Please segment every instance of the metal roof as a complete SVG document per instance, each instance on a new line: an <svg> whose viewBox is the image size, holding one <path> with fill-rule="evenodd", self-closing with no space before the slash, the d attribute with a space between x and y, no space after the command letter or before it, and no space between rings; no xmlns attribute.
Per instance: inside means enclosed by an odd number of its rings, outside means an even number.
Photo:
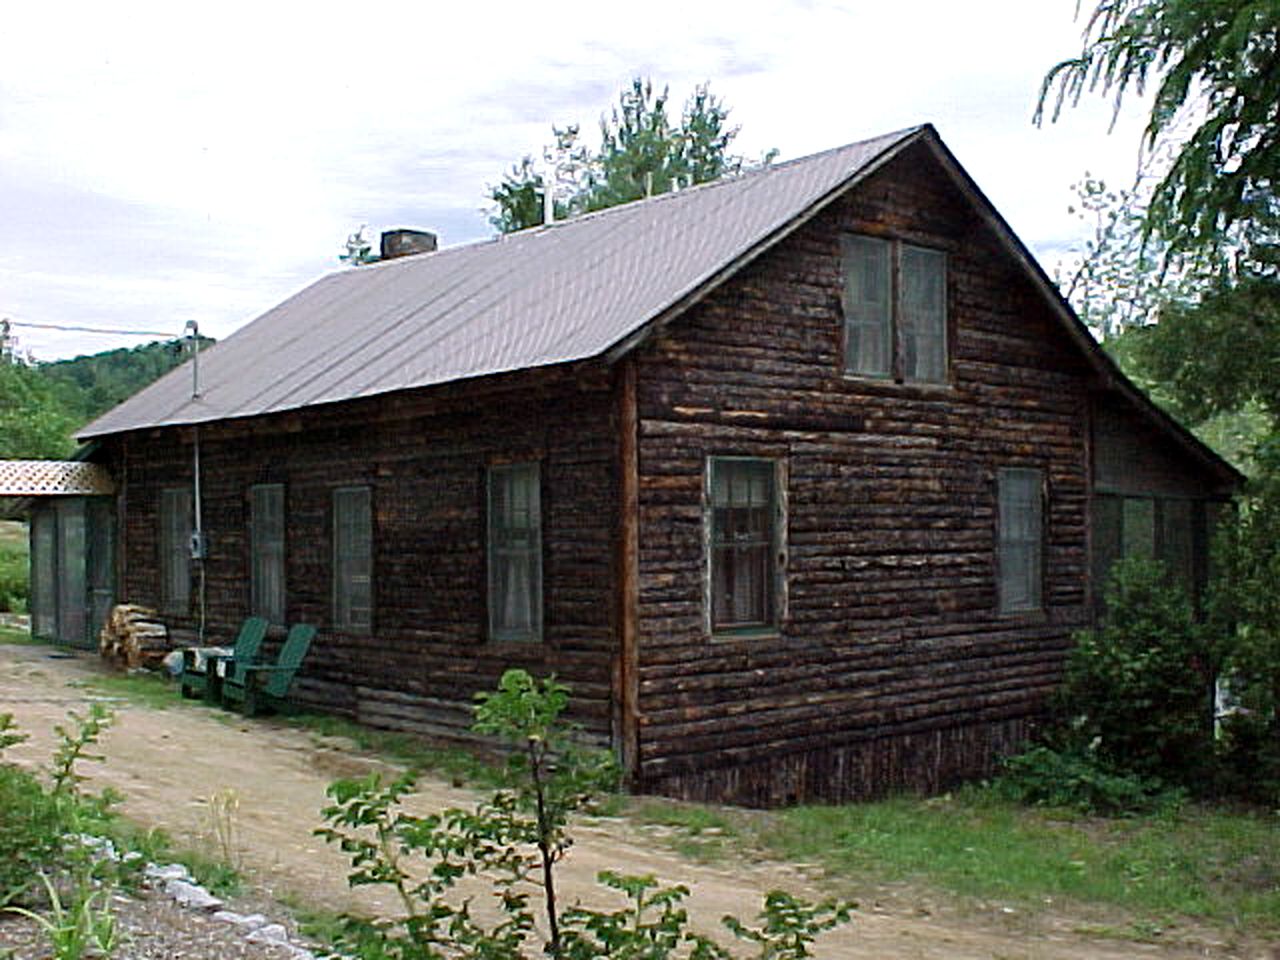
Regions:
<svg viewBox="0 0 1280 960"><path fill-rule="evenodd" d="M83 428L82 439L142 428L252 416L600 356L721 278L724 273L770 243L827 198L874 169L931 126L922 125L739 176L478 243L336 272L309 286L200 355L200 397L192 399L189 367L177 369Z"/></svg>
<svg viewBox="0 0 1280 960"><path fill-rule="evenodd" d="M76 461L27 460L0 460L0 497L15 497L85 495L108 495L115 492L114 482L105 468L93 463Z"/></svg>

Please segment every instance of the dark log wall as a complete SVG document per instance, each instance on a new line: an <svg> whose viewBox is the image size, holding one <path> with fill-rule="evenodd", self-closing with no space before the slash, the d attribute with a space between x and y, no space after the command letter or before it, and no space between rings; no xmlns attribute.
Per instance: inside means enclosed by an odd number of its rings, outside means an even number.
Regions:
<svg viewBox="0 0 1280 960"><path fill-rule="evenodd" d="M606 370L525 374L489 384L422 391L201 428L205 523L211 549L207 567L208 638L225 643L248 613L248 487L254 483L279 482L286 486L287 619L317 624L320 632L299 678L301 699L381 726L447 737L461 736L469 722L473 692L493 688L503 669L519 665L542 674L553 672L573 688L575 717L601 741L609 736L614 625L613 555L616 442L614 388ZM487 464L528 459L541 461L544 528L545 643L537 644L487 641L485 602L484 476ZM160 487L191 482L192 430L184 427L128 437L116 452L127 460L122 596L131 602L158 603L158 505ZM374 590L373 631L365 636L335 632L331 614L332 490L361 483L372 487ZM195 581L190 612L169 619L177 628L196 631Z"/></svg>
<svg viewBox="0 0 1280 960"><path fill-rule="evenodd" d="M1121 397L1115 394L1101 394L1094 398L1094 480L1097 490L1118 493L1199 498L1230 496L1232 484L1201 468L1166 435L1158 431L1150 418L1141 416Z"/></svg>
<svg viewBox="0 0 1280 960"><path fill-rule="evenodd" d="M639 541L639 785L652 791L754 804L864 796L899 787L935 789L990 768L993 756L1018 744L1057 680L1072 630L1087 623L1088 376L1080 354L1030 283L922 147L912 149L749 266L638 354L640 536ZM842 375L840 236L845 232L876 233L948 251L951 384L925 387L855 379ZM785 461L787 514L786 609L778 635L754 639L709 638L704 622L704 475L710 455L764 456ZM1044 613L1007 617L996 610L996 470L1008 466L1040 467L1047 483Z"/></svg>

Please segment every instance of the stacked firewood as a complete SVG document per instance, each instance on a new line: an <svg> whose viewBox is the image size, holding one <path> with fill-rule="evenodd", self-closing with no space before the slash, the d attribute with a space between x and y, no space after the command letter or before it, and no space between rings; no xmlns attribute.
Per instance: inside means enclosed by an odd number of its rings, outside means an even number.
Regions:
<svg viewBox="0 0 1280 960"><path fill-rule="evenodd" d="M159 670L162 660L171 649L167 626L158 619L155 610L140 605L122 604L114 607L100 634L99 652L108 661L130 669L141 667Z"/></svg>

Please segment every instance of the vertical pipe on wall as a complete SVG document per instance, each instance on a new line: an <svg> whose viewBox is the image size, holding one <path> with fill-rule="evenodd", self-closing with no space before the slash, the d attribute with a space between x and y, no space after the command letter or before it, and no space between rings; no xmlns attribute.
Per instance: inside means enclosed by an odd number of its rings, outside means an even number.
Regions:
<svg viewBox="0 0 1280 960"><path fill-rule="evenodd" d="M190 548L190 555L197 565L197 628L198 644L203 646L205 642L206 624L206 573L205 564L206 552L202 521L202 510L200 428L198 423L193 426L193 514L194 528ZM199 338L197 321L189 320L186 324L186 330L191 339L192 359L192 401L199 399Z"/></svg>

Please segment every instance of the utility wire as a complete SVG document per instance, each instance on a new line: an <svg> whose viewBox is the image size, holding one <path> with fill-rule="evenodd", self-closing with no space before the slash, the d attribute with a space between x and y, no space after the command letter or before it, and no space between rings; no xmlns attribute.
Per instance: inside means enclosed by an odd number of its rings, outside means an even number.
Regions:
<svg viewBox="0 0 1280 960"><path fill-rule="evenodd" d="M151 336L160 336L172 339L179 339L183 338L183 333L175 333L171 330L165 331L109 328L69 325L49 324L9 319L9 325L16 327L26 327L51 330L126 335Z"/></svg>

